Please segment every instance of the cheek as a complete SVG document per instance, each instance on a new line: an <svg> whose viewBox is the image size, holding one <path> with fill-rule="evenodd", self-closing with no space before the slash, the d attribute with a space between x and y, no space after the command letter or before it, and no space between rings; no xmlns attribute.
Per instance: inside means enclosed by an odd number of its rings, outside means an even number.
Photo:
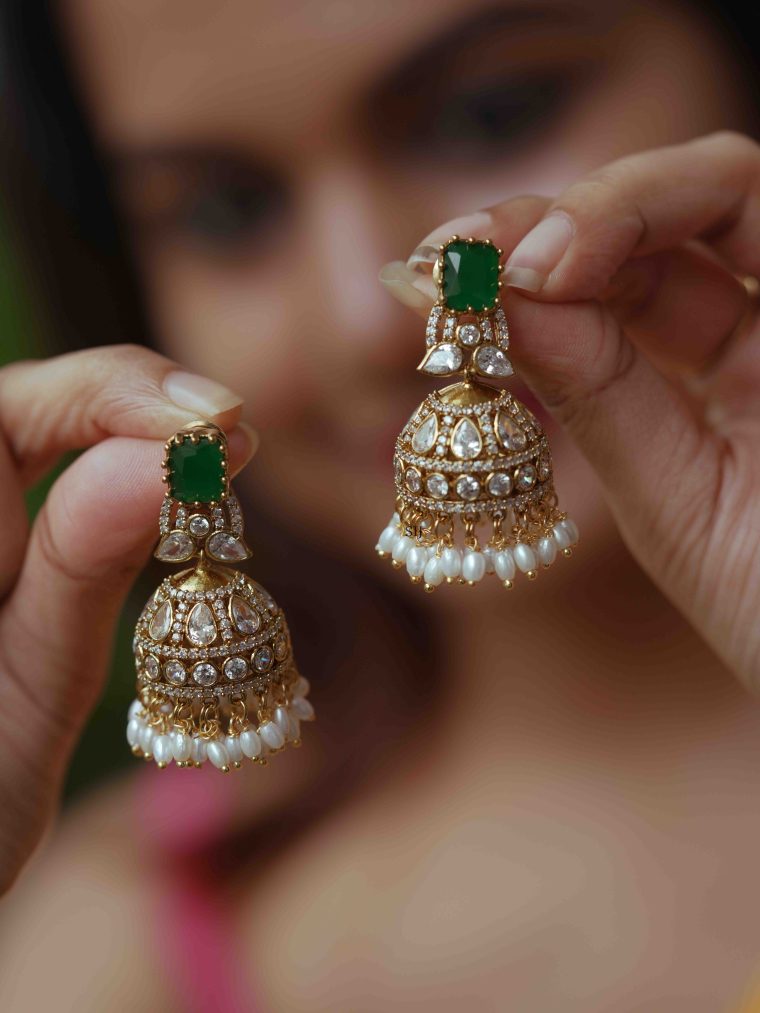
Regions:
<svg viewBox="0 0 760 1013"><path fill-rule="evenodd" d="M150 310L163 352L195 371L219 381L245 397L247 416L260 425L283 425L292 420L296 405L300 403L299 389L307 385L307 364L298 354L299 336L293 302L251 272L243 276L239 271L223 274L182 262L184 258L167 256L150 265L148 283Z"/></svg>

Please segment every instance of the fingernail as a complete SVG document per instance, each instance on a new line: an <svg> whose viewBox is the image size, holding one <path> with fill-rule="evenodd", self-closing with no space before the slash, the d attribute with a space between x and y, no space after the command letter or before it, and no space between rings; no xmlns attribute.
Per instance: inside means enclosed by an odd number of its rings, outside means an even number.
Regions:
<svg viewBox="0 0 760 1013"><path fill-rule="evenodd" d="M559 262L570 244L574 229L572 220L563 212L553 212L536 225L520 242L508 258L505 269L503 279L511 287L524 288L530 291L537 292L544 286L549 275Z"/></svg>
<svg viewBox="0 0 760 1013"><path fill-rule="evenodd" d="M493 225L493 218L489 212L481 210L452 220L438 227L422 240L420 244L412 253L407 261L407 265L412 269L417 265L434 263L438 255L438 247L454 235L458 235L463 238L490 238L487 234Z"/></svg>
<svg viewBox="0 0 760 1013"><path fill-rule="evenodd" d="M380 281L389 292L403 304L418 310L429 309L437 297L437 289L431 278L427 278L416 274L402 261L392 261L381 268L378 276Z"/></svg>
<svg viewBox="0 0 760 1013"><path fill-rule="evenodd" d="M241 419L237 424L237 426L246 436L249 444L248 459L253 456L259 447L260 439L258 433L254 428Z"/></svg>
<svg viewBox="0 0 760 1013"><path fill-rule="evenodd" d="M165 377L163 387L166 394L178 407L198 413L203 416L216 415L230 410L241 405L243 400L240 396L219 383L191 373L182 371L172 371Z"/></svg>

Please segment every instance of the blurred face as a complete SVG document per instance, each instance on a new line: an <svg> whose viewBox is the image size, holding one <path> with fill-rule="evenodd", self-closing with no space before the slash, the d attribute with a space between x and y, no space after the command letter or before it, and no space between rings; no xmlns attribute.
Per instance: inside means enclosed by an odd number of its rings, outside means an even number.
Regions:
<svg viewBox="0 0 760 1013"><path fill-rule="evenodd" d="M262 434L262 450L246 475L273 511L338 551L368 555L393 506L391 457L395 435L432 384L414 372L423 348L424 321L391 300L376 279L384 261L405 258L428 231L449 218L522 192L553 194L580 174L624 153L680 140L723 126L741 126L729 55L696 10L615 0L508 1L484 7L467 0L258 0L62 0L64 22L96 130L111 161L160 340L167 354L246 395L249 419ZM595 482L566 440L549 425L563 503L582 524L584 536L609 537ZM536 408L525 389L513 386L515 393Z"/></svg>

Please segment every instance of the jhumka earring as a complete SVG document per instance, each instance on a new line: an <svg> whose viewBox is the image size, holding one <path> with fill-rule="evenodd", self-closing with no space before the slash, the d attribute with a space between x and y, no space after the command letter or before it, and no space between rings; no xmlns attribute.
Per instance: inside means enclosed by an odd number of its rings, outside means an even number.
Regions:
<svg viewBox="0 0 760 1013"><path fill-rule="evenodd" d="M243 521L239 503L229 487L226 438L218 426L200 421L182 429L165 444L164 466L167 491L159 513L160 541L153 555L170 564L195 560L195 566L164 579L146 604L137 624L133 645L137 674L137 698L129 709L127 740L134 753L164 768L174 760L179 767L199 767L207 760L222 772L241 765L244 757L265 764L267 755L300 743L300 721L315 716L307 695L310 684L296 671L286 619L268 592L246 575L219 564L240 562L252 555L243 538Z"/></svg>
<svg viewBox="0 0 760 1013"><path fill-rule="evenodd" d="M512 395L477 378L507 379L514 372L508 356L509 331L499 296L502 251L490 241L453 237L439 249L433 272L439 298L430 313L426 330L426 354L417 369L435 377L463 374L463 380L428 395L409 420L397 440L394 457L396 512L380 535L376 550L400 569L405 566L411 579L430 592L444 581L474 584L491 572L509 589L518 570L535 579L540 566L551 566L559 552L568 557L579 536L576 524L560 511L553 484L551 454L546 436L536 417Z"/></svg>

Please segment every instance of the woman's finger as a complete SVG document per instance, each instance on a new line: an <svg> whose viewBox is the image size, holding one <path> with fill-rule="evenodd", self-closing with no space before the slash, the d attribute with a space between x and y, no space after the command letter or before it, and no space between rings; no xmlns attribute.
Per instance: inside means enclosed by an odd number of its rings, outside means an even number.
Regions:
<svg viewBox="0 0 760 1013"><path fill-rule="evenodd" d="M571 185L548 206L543 217L509 254L504 281L553 302L598 298L614 275L629 258L675 248L688 240L701 239L710 243L739 271L760 274L760 147L751 138L729 131L721 131L681 144L663 147L619 158Z"/></svg>
<svg viewBox="0 0 760 1013"><path fill-rule="evenodd" d="M183 371L177 364L148 349L132 344L80 351L41 361L20 361L0 370L0 426L25 482L33 481L63 451L91 446L109 435L165 439L184 425L200 417L210 419L225 429L233 427L238 419L243 398L214 381Z"/></svg>
<svg viewBox="0 0 760 1013"><path fill-rule="evenodd" d="M162 442L117 437L108 439L83 453L57 480L35 522L21 571L0 617L0 800L6 807L4 824L14 828L14 841L5 843L17 856L17 867L39 837L75 738L103 682L116 618L127 590L156 537L158 512L164 490L161 481ZM228 434L230 469L237 472L250 457L257 441L247 426L239 426ZM9 815L8 805L18 805L19 811Z"/></svg>

